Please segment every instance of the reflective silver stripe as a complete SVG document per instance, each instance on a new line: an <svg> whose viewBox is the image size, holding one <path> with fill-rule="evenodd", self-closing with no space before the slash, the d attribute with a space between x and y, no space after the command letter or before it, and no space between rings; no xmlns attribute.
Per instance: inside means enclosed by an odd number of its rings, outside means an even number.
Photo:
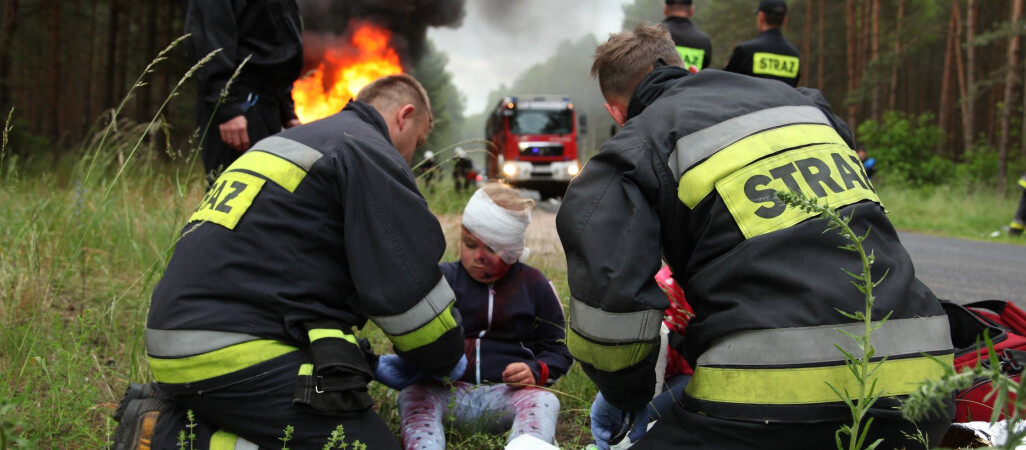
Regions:
<svg viewBox="0 0 1026 450"><path fill-rule="evenodd" d="M724 148L746 137L762 131L786 125L809 123L831 125L822 110L812 106L783 106L758 111L730 119L680 138L677 143L667 162L675 179L679 179L685 171Z"/></svg>
<svg viewBox="0 0 1026 450"><path fill-rule="evenodd" d="M621 313L608 312L590 306L572 297L570 303L570 326L581 335L595 341L612 343L649 341L658 339L660 327L662 323L663 311L659 310L651 310Z"/></svg>
<svg viewBox="0 0 1026 450"><path fill-rule="evenodd" d="M271 136L258 142L252 149L270 153L285 159L295 164L307 172L324 154L306 145L293 140L275 136Z"/></svg>
<svg viewBox="0 0 1026 450"><path fill-rule="evenodd" d="M237 437L236 443L234 449L235 450L260 450L258 445L247 440L241 437Z"/></svg>
<svg viewBox="0 0 1026 450"><path fill-rule="evenodd" d="M857 336L864 334L865 325L861 322L810 327L755 330L740 332L717 340L698 359L699 366L734 365L777 365L810 364L843 361L843 356L835 345L858 357L861 353L852 339L837 330L842 330ZM921 353L950 351L952 347L948 320L945 315L926 318L889 319L871 333L871 341L877 357L908 355L917 355Z"/></svg>
<svg viewBox="0 0 1026 450"><path fill-rule="evenodd" d="M163 330L146 328L146 351L151 356L161 358L176 358L196 355L216 350L240 343L261 339L257 336L241 333L201 330Z"/></svg>
<svg viewBox="0 0 1026 450"><path fill-rule="evenodd" d="M390 316L370 316L371 320L382 329L385 334L392 336L397 336L407 334L418 329L435 318L444 311L447 307L455 302L455 294L443 276L430 292L418 303L413 307L401 314Z"/></svg>

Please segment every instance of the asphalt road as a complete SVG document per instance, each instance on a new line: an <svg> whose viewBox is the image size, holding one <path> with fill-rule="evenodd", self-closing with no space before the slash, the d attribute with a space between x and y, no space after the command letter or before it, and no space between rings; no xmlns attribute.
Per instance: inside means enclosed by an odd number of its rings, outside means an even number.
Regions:
<svg viewBox="0 0 1026 450"><path fill-rule="evenodd" d="M1026 310L1026 246L973 241L900 232L900 238L912 257L918 278L933 290L937 296L960 303L988 299L1010 300Z"/></svg>

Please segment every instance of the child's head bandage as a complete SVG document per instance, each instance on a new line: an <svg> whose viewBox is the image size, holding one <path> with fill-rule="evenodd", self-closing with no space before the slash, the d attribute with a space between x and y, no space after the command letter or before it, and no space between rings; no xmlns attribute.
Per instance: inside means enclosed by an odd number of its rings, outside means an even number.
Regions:
<svg viewBox="0 0 1026 450"><path fill-rule="evenodd" d="M530 209L515 211L507 209L495 203L483 189L478 189L473 195L467 204L462 217L463 226L497 254L506 264L512 264L528 254L529 250L525 246L525 230L531 219Z"/></svg>

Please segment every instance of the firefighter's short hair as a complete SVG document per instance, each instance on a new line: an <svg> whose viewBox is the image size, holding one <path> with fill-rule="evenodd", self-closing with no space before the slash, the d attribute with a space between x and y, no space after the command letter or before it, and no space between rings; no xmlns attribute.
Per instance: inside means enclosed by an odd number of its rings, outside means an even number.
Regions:
<svg viewBox="0 0 1026 450"><path fill-rule="evenodd" d="M634 90L644 77L654 68L657 61L661 59L666 65L683 66L684 64L667 29L659 25L642 22L632 30L612 34L608 40L596 48L591 73L592 77L597 78L603 95L607 100L611 98L629 99Z"/></svg>
<svg viewBox="0 0 1026 450"><path fill-rule="evenodd" d="M361 89L357 94L356 99L372 105L380 111L386 111L395 109L407 104L411 104L419 111L426 112L429 120L433 117L430 104L430 100L426 91L419 81L407 74L396 74L379 78Z"/></svg>

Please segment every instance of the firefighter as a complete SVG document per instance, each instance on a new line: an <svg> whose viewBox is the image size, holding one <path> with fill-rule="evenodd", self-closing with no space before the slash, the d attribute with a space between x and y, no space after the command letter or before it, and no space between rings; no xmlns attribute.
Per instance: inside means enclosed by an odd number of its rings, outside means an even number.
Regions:
<svg viewBox="0 0 1026 450"><path fill-rule="evenodd" d="M788 6L784 0L761 0L756 11L758 35L755 39L743 42L735 47L724 70L762 78L775 79L796 87L800 77L800 52L784 37L781 29L786 23Z"/></svg>
<svg viewBox="0 0 1026 450"><path fill-rule="evenodd" d="M1018 181L1018 186L1022 188L1022 194L1020 198L1016 212L1010 224L1005 227L1006 232L1010 235L1015 236L1022 236L1024 231L1026 228L1026 173L1024 173Z"/></svg>
<svg viewBox="0 0 1026 450"><path fill-rule="evenodd" d="M857 393L854 379L836 345L855 352L852 341L837 330L859 334L865 325L839 313L865 310L865 296L851 285L847 271L861 272L859 254L838 248L848 242L814 213L786 207L773 195L775 190L797 189L837 207L874 255L873 278L887 277L874 290L873 318L890 317L872 334L877 355L889 358L878 366L876 388L883 394L868 412L873 419L867 443L883 437L885 448L922 447L902 434L917 435L917 426L935 447L949 425L954 404L948 398L945 410L915 424L906 421L894 407L924 379L939 378L953 361L948 322L934 294L915 278L913 266L856 157L850 128L835 116L818 91L716 70L688 73L664 28L641 24L632 31L616 34L597 48L592 68L613 119L624 128L606 143L571 184L557 216L557 231L566 252L570 290L568 348L608 402L626 413L626 423L652 399L661 319L669 302L653 278L663 257L683 286L696 317L688 324L684 354L695 371L682 399L637 442L638 448L834 448L836 431L851 420L851 413L831 387Z"/></svg>
<svg viewBox="0 0 1026 450"><path fill-rule="evenodd" d="M690 19L694 15L695 7L690 0L665 0L664 12L665 18L662 24L669 32L686 66L695 66L700 69L707 68L712 59L712 48L711 41L708 35L693 24Z"/></svg>
<svg viewBox="0 0 1026 450"><path fill-rule="evenodd" d="M409 75L393 75L368 84L339 114L263 139L222 173L186 224L162 278L155 289L147 322L146 349L159 396L152 399L131 391L116 414L122 422L115 435L116 448L136 448L136 444L151 438L155 448L173 448L178 431L189 430L185 410L195 412L195 448L281 448L286 426L295 427L286 445L293 448L321 448L339 425L349 443L358 440L374 449L399 447L387 424L374 412L367 388L376 360L352 333L371 319L391 341L397 353L429 374L459 377L464 366L462 320L454 306L454 294L437 265L446 247L441 227L418 190L408 163L433 126L430 104L423 87Z"/></svg>

